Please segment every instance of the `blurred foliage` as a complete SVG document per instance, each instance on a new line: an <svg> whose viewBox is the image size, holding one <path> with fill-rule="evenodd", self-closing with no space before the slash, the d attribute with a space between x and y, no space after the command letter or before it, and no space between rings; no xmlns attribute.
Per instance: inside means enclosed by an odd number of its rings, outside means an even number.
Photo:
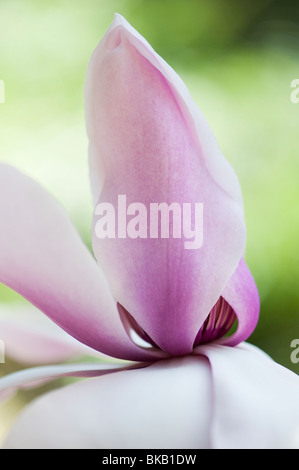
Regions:
<svg viewBox="0 0 299 470"><path fill-rule="evenodd" d="M277 361L298 373L299 366L290 362L290 341L299 336L299 259L298 250L299 216L298 206L299 196L299 106L290 102L290 81L299 77L298 58L299 36L299 4L291 1L184 0L58 0L0 0L0 77L6 84L6 103L0 106L0 159L14 165L37 180L62 202L89 247L92 206L89 190L83 95L86 68L90 55L112 20L114 12L120 12L181 75L211 126L222 150L237 172L243 189L248 235L246 258L256 280L261 297L261 316L257 329L249 340L266 351ZM8 289L0 287L1 301L8 301L18 297Z"/></svg>

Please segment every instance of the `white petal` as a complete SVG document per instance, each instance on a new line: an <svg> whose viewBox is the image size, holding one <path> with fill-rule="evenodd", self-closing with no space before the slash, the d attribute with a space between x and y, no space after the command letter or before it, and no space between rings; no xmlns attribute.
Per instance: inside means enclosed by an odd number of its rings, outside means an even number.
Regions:
<svg viewBox="0 0 299 470"><path fill-rule="evenodd" d="M295 374L271 360L265 353L243 342L239 347L215 346L203 346L200 352L209 358L212 371L213 393L214 400L213 407L212 444L213 448L255 449L288 448L293 445L294 434L299 428L299 377Z"/></svg>
<svg viewBox="0 0 299 470"><path fill-rule="evenodd" d="M50 393L32 403L21 415L12 430L5 444L5 448L102 448L106 449L119 448L205 448L209 446L209 425L211 417L211 391L210 370L208 362L204 357L190 357L160 361L143 369L120 372L98 378L87 379Z"/></svg>

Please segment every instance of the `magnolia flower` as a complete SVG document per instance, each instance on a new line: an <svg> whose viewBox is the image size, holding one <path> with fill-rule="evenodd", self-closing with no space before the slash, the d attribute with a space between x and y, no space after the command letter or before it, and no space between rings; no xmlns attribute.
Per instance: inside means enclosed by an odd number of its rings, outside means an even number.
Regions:
<svg viewBox="0 0 299 470"><path fill-rule="evenodd" d="M244 260L245 238L246 234L240 185L234 171L221 154L211 131L180 78L137 32L118 14L112 24L93 54L87 71L86 88L86 110L92 190L95 203L93 230L93 249L96 261L83 244L61 207L31 179L2 164L0 172L0 214L2 226L0 233L0 281L20 293L74 338L97 351L121 360L119 364L73 364L33 368L2 378L0 388L4 390L53 376L72 375L86 378L40 397L23 410L6 439L5 448L273 448L290 446L299 422L299 381L297 376L274 362L263 352L244 342L256 327L259 311L259 299L256 285ZM139 236L140 208L152 203L203 204L203 242L200 249L186 249L184 237L155 238ZM103 203L116 208L119 195L125 195L136 236L98 236L96 229L101 214L97 208ZM237 328L230 332L237 321Z"/></svg>

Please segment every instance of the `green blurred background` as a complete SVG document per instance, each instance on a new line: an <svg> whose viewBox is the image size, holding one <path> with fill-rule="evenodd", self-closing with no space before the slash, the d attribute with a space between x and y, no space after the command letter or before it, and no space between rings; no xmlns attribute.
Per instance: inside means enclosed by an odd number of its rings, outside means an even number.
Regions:
<svg viewBox="0 0 299 470"><path fill-rule="evenodd" d="M206 117L215 134L222 152L231 163L239 176L243 192L248 233L246 259L257 282L261 299L260 321L250 341L268 353L278 362L298 373L299 365L290 361L290 340L299 337L299 250L298 245L299 223L299 105L291 102L291 81L299 77L299 4L292 1L265 0L242 2L235 0L96 0L0 0L0 77L5 83L6 104L0 104L0 160L14 165L33 177L58 198L68 211L86 243L90 246L90 229L92 209L87 166L87 141L85 132L83 90L87 64L92 52L113 19L114 11L122 14L182 76L197 104ZM16 300L19 296L0 286L1 303Z"/></svg>

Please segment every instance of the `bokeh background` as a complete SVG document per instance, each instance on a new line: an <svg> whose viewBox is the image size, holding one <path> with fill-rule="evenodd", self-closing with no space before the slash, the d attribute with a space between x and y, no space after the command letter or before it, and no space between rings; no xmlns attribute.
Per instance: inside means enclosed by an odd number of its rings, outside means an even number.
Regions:
<svg viewBox="0 0 299 470"><path fill-rule="evenodd" d="M260 322L250 340L287 368L299 374L299 364L293 364L290 359L292 339L299 337L299 105L291 102L291 81L299 77L299 3L292 1L264 0L254 1L220 0L48 0L0 0L0 79L5 82L5 104L0 104L0 160L12 164L37 180L64 205L86 243L89 247L92 209L87 166L87 141L85 132L83 90L87 64L91 54L117 12L125 16L184 79L195 101L207 119L217 138L220 148L239 176L243 192L248 233L246 259L256 280L261 298ZM19 404L32 398L29 391L0 408L0 438ZM20 301L19 296L0 285L0 304ZM23 367L7 358L6 364L0 365L0 374Z"/></svg>

